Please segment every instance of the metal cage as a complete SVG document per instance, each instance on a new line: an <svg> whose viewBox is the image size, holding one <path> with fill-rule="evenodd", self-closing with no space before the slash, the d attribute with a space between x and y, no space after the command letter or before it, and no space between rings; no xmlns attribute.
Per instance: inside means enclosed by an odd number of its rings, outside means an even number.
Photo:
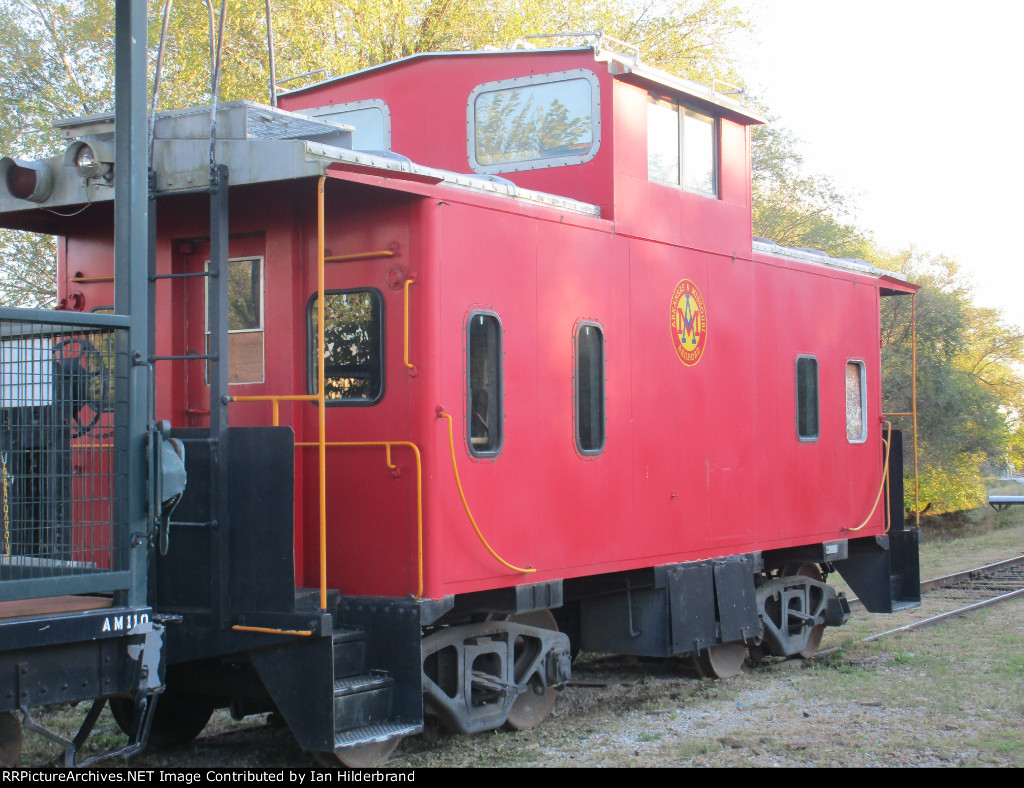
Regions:
<svg viewBox="0 0 1024 788"><path fill-rule="evenodd" d="M0 309L0 601L127 589L129 585L125 455L128 381L127 318L110 315L41 312L33 310Z"/></svg>

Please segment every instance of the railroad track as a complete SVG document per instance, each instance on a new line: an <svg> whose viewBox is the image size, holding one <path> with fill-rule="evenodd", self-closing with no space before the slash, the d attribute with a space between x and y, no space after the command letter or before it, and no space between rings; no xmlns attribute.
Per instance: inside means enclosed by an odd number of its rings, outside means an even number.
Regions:
<svg viewBox="0 0 1024 788"><path fill-rule="evenodd" d="M1024 554L1007 560L927 580L921 583L922 599L927 595L931 607L937 605L947 609L940 613L864 638L863 642L870 642L895 633L923 629L953 618L993 605L1016 598L1024 597Z"/></svg>

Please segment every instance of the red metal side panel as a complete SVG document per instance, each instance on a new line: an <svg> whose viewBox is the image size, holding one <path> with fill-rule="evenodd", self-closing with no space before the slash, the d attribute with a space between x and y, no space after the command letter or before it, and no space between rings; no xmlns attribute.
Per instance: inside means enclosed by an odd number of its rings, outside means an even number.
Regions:
<svg viewBox="0 0 1024 788"><path fill-rule="evenodd" d="M595 231L493 216L465 207L444 208L441 301L441 399L456 418L456 453L467 498L487 541L510 563L541 569L536 575L518 575L500 566L479 543L441 469L432 492L440 500L426 549L439 555L430 587L453 593L524 582L843 538L861 510L867 517L881 476L877 401L869 401L869 440L859 445L845 440L845 361L865 360L870 393L878 365L872 359L877 342L877 292L868 279L827 269L753 262L639 241L629 243ZM464 317L475 303L499 313L505 329L505 449L495 461L470 459L464 439ZM581 317L597 319L605 329L608 349L608 445L597 460L576 456L571 439L571 326ZM678 361L671 336L671 298L680 281L688 279L704 298L709 329L703 357L690 367ZM821 438L800 444L795 429L795 361L798 354L815 355L820 369ZM476 248L491 249L482 266ZM880 513L865 532L877 533Z"/></svg>
<svg viewBox="0 0 1024 788"><path fill-rule="evenodd" d="M114 302L113 267L113 254L112 247L101 218L93 228L71 238L57 238L58 264L58 299L72 296L67 303L79 311L91 312L100 309L112 309ZM88 279L93 281L75 283L74 279Z"/></svg>
<svg viewBox="0 0 1024 788"><path fill-rule="evenodd" d="M756 318L763 331L757 338L757 379L759 401L765 384L771 399L759 402L765 425L760 480L764 496L760 542L767 547L848 537L842 529L856 526L869 514L881 477L881 444L877 390L877 292L869 280L826 269L755 262ZM796 433L796 356L809 355L817 358L819 375L820 435L817 441L801 442ZM864 443L851 443L846 439L845 392L845 365L848 360L865 360L868 386L868 435ZM876 511L872 527L861 533L876 532L882 514Z"/></svg>
<svg viewBox="0 0 1024 788"><path fill-rule="evenodd" d="M538 351L545 340L539 335L536 317L537 223L515 215L488 213L453 202L439 213L441 314L441 346L438 353L441 403L453 419L455 453L463 488L473 514L491 547L505 560L519 567L540 566L541 538L549 525L542 516L537 495L539 476L538 389L543 384L538 375ZM475 308L496 312L502 324L504 437L501 452L495 459L470 458L466 442L466 321ZM442 580L447 584L478 580L477 587L493 587L490 577L503 576L502 585L514 584L520 576L499 565L481 545L464 513L449 468L438 468L440 522L431 524L440 530L426 549L438 550L443 556ZM437 435L446 449L448 434Z"/></svg>
<svg viewBox="0 0 1024 788"><path fill-rule="evenodd" d="M628 495L632 434L629 424L629 382L631 375L628 335L620 331L628 312L629 272L628 243L609 234L545 223L538 228L538 252L536 314L539 335L537 377L540 384L537 421L540 516L543 523L537 544L545 568L565 568L575 572L602 565L611 567L627 554L634 535L633 503ZM574 433L574 335L580 320L594 321L602 326L605 345L606 440L603 453L592 457L578 453Z"/></svg>
<svg viewBox="0 0 1024 788"><path fill-rule="evenodd" d="M708 411L703 433L706 483L710 494L706 537L702 542L703 549L718 552L737 552L757 543L759 538L758 514L761 509L754 480L764 469L765 449L772 445L758 434L758 417L764 405L758 398L767 381L754 375L755 357L772 347L765 343L752 316L759 297L753 286L752 265L747 259L709 255L707 299L709 313L708 346L701 364L707 363Z"/></svg>

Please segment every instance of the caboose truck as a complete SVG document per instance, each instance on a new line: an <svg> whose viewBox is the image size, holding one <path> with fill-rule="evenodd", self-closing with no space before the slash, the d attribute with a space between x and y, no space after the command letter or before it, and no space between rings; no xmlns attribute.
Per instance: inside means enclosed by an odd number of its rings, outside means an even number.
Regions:
<svg viewBox="0 0 1024 788"><path fill-rule="evenodd" d="M351 765L369 764L425 726L463 732L535 726L549 713L577 649L655 656L696 655L712 675L733 675L748 653L813 654L824 626L844 623L850 608L824 580L836 569L873 612L918 602L917 530L903 530L901 443L881 414L879 298L916 291L900 277L869 265L751 239L749 128L762 120L739 101L607 49L598 35L592 47L415 55L291 92L274 108L241 100L218 106L212 169L209 108L164 112L156 119L151 178L154 229L148 362L155 371L155 411L184 445L188 487L153 550L149 603L178 622L166 629L167 687L153 714L151 741L166 745L198 736L214 708L228 706L236 716L274 710L307 750ZM0 208L3 225L59 234L58 289L69 321L107 327L113 299L110 169L74 169L80 152L100 161L115 132L112 117L62 121L70 153L33 165L53 178L48 195L18 193L26 163L9 163ZM64 459L105 422L100 418L47 450ZM79 362L99 354L106 340L89 334L73 345ZM130 727L131 700L111 703L121 726Z"/></svg>

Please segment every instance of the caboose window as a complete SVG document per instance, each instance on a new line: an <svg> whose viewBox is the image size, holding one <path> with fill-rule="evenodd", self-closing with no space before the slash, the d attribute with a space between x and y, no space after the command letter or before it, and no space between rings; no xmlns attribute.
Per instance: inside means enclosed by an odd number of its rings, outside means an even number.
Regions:
<svg viewBox="0 0 1024 788"><path fill-rule="evenodd" d="M347 290L325 292L325 397L327 405L360 404L372 404L382 397L384 361L383 330L384 309L381 294L376 290ZM318 393L318 299L314 294L309 303L310 393Z"/></svg>
<svg viewBox="0 0 1024 788"><path fill-rule="evenodd" d="M299 114L307 115L319 119L352 126L352 149L365 151L380 150L391 150L391 117L389 107L382 99L368 99L301 110Z"/></svg>
<svg viewBox="0 0 1024 788"><path fill-rule="evenodd" d="M577 330L575 346L575 407L576 411L575 438L578 451L585 455L597 455L603 450L605 435L604 355L603 346L603 330L596 323L582 322Z"/></svg>
<svg viewBox="0 0 1024 788"><path fill-rule="evenodd" d="M229 384L258 383L264 382L264 340L263 257L232 259L228 261L228 372ZM209 290L207 281L206 298L206 334L209 348ZM209 270L210 262L206 261L206 269Z"/></svg>
<svg viewBox="0 0 1024 788"><path fill-rule="evenodd" d="M569 71L504 80L479 85L470 95L468 109L468 158L473 171L483 173L507 172L583 163L593 158L599 148L599 86L595 74L583 68Z"/></svg>
<svg viewBox="0 0 1024 788"><path fill-rule="evenodd" d="M799 356L796 362L796 390L797 428L798 436L801 441L816 441L819 436L818 372L818 366L816 358L808 356Z"/></svg>
<svg viewBox="0 0 1024 788"><path fill-rule="evenodd" d="M470 316L467 328L467 432L470 454L480 457L494 457L500 452L503 436L501 324L496 314L483 312L475 312Z"/></svg>
<svg viewBox="0 0 1024 788"><path fill-rule="evenodd" d="M650 179L681 186L685 190L717 197L717 123L715 118L665 100L650 96L648 104L648 173Z"/></svg>
<svg viewBox="0 0 1024 788"><path fill-rule="evenodd" d="M847 439L851 442L865 442L867 433L865 366L863 361L848 361L846 365L846 399Z"/></svg>

